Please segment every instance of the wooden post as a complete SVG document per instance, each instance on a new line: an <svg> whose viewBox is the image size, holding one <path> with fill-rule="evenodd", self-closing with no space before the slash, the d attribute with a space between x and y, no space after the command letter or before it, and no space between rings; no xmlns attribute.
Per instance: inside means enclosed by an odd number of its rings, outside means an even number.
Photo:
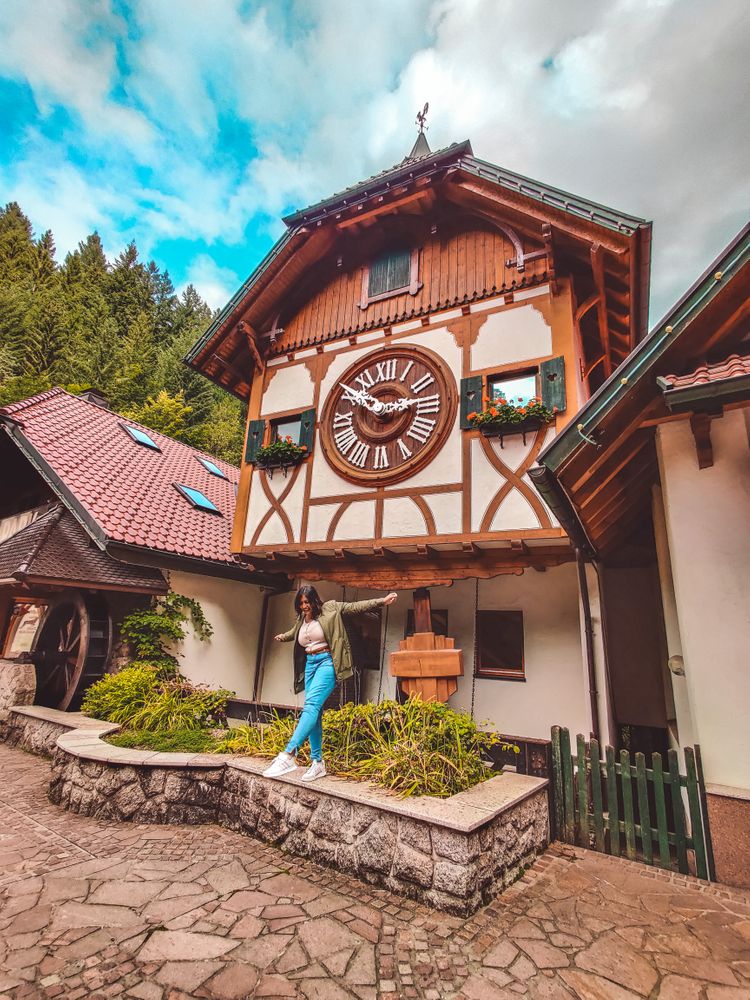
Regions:
<svg viewBox="0 0 750 1000"><path fill-rule="evenodd" d="M660 866L665 869L671 869L671 861L668 838L668 831L663 769L661 754L655 752L652 756L653 779L656 814L657 831L659 848Z"/></svg>
<svg viewBox="0 0 750 1000"><path fill-rule="evenodd" d="M436 636L432 629L430 593L426 588L418 588L413 592L414 614L414 634L399 643L399 650L391 653L389 666L390 674L399 678L401 689L407 696L416 695L424 701L445 701L457 691L457 678L463 674L462 650L455 648L454 640L446 636Z"/></svg>
<svg viewBox="0 0 750 1000"><path fill-rule="evenodd" d="M637 788L637 794L640 822L642 850L645 863L653 865L653 840L649 807L645 757L643 753L635 753Z"/></svg>
<svg viewBox="0 0 750 1000"><path fill-rule="evenodd" d="M687 859L687 851L685 825L678 757L675 749L668 749L669 778L675 834L676 851L678 863L678 870L683 874L689 874Z"/></svg>
<svg viewBox="0 0 750 1000"><path fill-rule="evenodd" d="M613 747L607 746L605 750L607 777L607 802L609 821L610 845L610 853L614 856L621 856L621 844L619 818L619 809L617 783L617 775L615 759L615 752Z"/></svg>
<svg viewBox="0 0 750 1000"><path fill-rule="evenodd" d="M432 632L430 591L425 588L418 588L413 593L414 617L414 629L415 633L423 633Z"/></svg>

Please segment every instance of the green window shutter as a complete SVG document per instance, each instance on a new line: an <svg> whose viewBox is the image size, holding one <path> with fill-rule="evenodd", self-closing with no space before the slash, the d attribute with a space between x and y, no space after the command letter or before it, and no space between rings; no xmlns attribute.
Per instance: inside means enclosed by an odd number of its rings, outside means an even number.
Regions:
<svg viewBox="0 0 750 1000"><path fill-rule="evenodd" d="M560 356L540 363L541 398L542 403L550 409L556 408L562 413L566 408L565 371L564 358Z"/></svg>
<svg viewBox="0 0 750 1000"><path fill-rule="evenodd" d="M258 450L263 446L263 442L265 430L265 421L261 420L251 420L248 425L247 437L245 451L245 463L253 463L256 458Z"/></svg>
<svg viewBox="0 0 750 1000"><path fill-rule="evenodd" d="M468 420L468 414L474 412L480 412L483 408L482 399L483 381L482 376L472 376L461 380L460 413L460 423L461 429L469 429L473 426Z"/></svg>
<svg viewBox="0 0 750 1000"><path fill-rule="evenodd" d="M300 429L299 442L300 446L306 446L308 455L313 451L315 433L315 429L316 413L315 409L309 409L300 413Z"/></svg>

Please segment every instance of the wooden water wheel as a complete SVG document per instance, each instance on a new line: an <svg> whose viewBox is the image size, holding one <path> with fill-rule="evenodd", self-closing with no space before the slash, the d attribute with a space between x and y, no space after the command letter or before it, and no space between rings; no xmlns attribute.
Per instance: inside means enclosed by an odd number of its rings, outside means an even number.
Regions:
<svg viewBox="0 0 750 1000"><path fill-rule="evenodd" d="M36 704L61 710L76 710L87 687L103 675L111 647L112 623L106 602L100 595L86 595L73 591L59 596L49 605L39 626L31 656L35 665L37 678Z"/></svg>

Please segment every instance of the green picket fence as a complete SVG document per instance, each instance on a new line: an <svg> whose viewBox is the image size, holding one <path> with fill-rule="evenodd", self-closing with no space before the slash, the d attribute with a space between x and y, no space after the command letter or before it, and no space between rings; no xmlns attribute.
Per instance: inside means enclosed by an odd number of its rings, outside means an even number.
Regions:
<svg viewBox="0 0 750 1000"><path fill-rule="evenodd" d="M603 760L599 743L595 738L588 742L578 734L575 756L571 750L569 730L555 726L552 730L552 791L554 832L558 839L602 852L713 880L714 869L699 746L685 749L686 775L680 774L677 751L668 750L666 770L660 753L652 753L649 768L644 753L635 753L633 764L628 750L620 750L618 762L614 747L606 746ZM687 792L688 812L686 817L682 788ZM689 862L689 851L693 857L692 868Z"/></svg>

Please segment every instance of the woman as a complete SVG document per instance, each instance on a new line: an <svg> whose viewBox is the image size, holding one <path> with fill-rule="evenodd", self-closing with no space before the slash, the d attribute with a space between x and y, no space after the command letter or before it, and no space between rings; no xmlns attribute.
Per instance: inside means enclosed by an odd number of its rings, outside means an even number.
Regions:
<svg viewBox="0 0 750 1000"><path fill-rule="evenodd" d="M332 601L322 602L315 588L311 586L303 586L297 592L294 603L298 618L291 629L274 637L279 642L295 641L306 654L305 673L305 703L293 735L286 747L263 773L268 777L278 777L297 768L295 753L309 737L312 762L300 780L313 781L325 775L326 771L322 755L322 708L338 682L352 676L352 655L342 616L359 614L383 605L389 605L396 601L398 595L393 592L382 598L351 603Z"/></svg>

